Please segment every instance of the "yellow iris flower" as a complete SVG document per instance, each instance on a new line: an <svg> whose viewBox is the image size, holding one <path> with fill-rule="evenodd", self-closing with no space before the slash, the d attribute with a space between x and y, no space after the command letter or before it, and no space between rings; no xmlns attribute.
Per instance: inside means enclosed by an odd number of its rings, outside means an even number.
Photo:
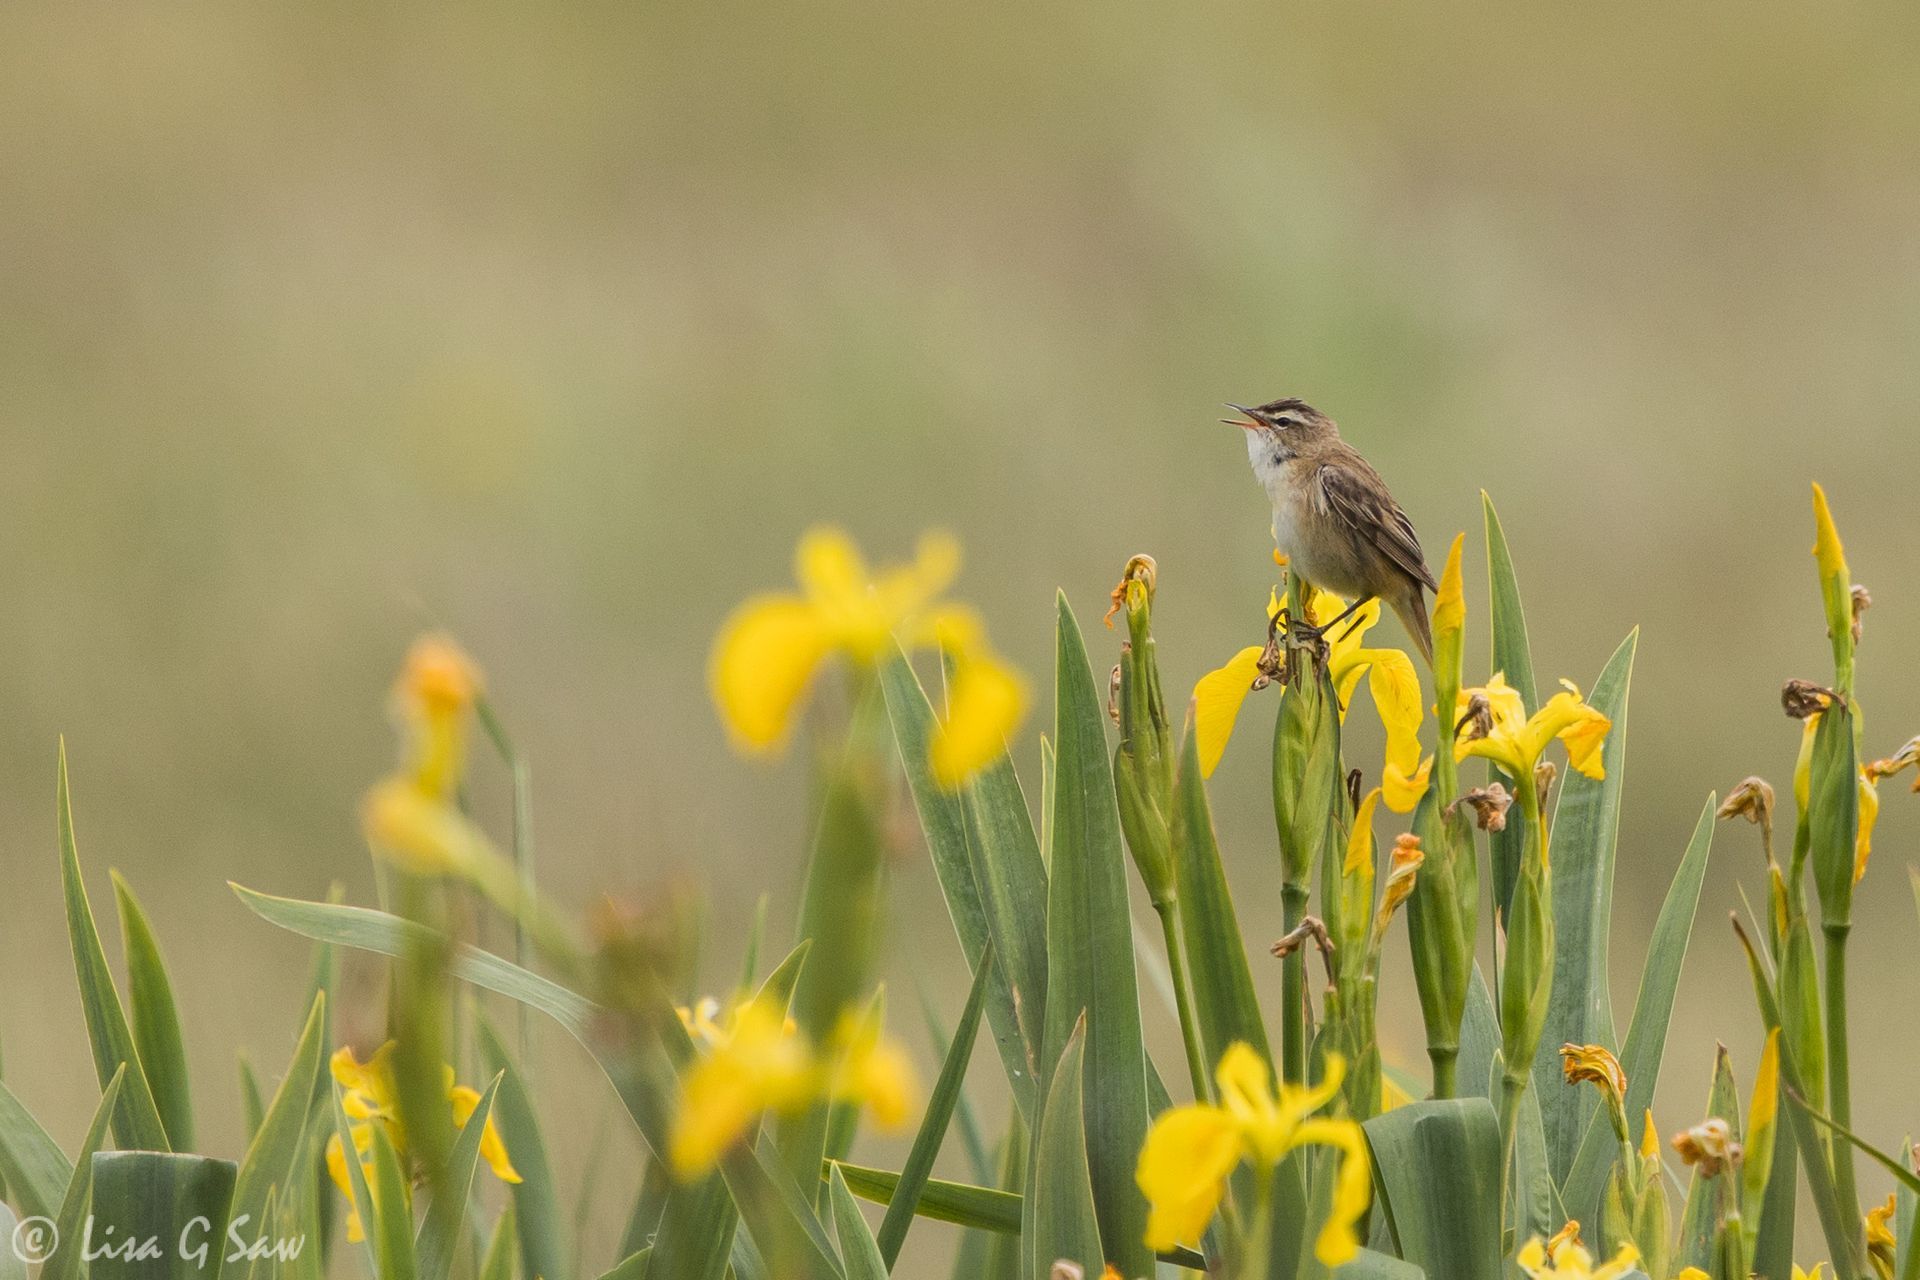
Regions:
<svg viewBox="0 0 1920 1280"><path fill-rule="evenodd" d="M752 1130L764 1112L793 1113L825 1098L865 1105L884 1128L898 1129L910 1119L917 1091L912 1066L900 1046L871 1025L864 1025L849 1015L836 1034L833 1053L819 1057L793 1023L767 1001L755 999L742 1004L721 1024L703 1004L681 1014L704 1051L684 1074L681 1103L670 1138L669 1159L676 1176L684 1181L701 1177Z"/></svg>
<svg viewBox="0 0 1920 1280"><path fill-rule="evenodd" d="M478 666L447 636L431 633L414 642L391 695L392 715L402 739L402 766L368 790L359 808L363 831L373 849L391 862L417 875L454 875L469 869L492 852L486 836L460 809L456 800L465 765L466 718L484 686Z"/></svg>
<svg viewBox="0 0 1920 1280"><path fill-rule="evenodd" d="M383 1044L365 1063L357 1060L350 1047L342 1047L330 1059L330 1072L342 1090L342 1108L350 1122L348 1130L371 1191L373 1181L371 1157L375 1125L380 1127L404 1163L408 1141L399 1116L392 1065L393 1041ZM330 1176L348 1202L347 1234L350 1241L358 1242L365 1237L342 1142L336 1134L328 1139L325 1156ZM482 1133L480 1155L497 1177L510 1184L523 1180L512 1165L505 1146L490 1116ZM472 1088L457 1084L451 1065L444 1068L446 1095L455 1128L464 1128L476 1109L482 1095Z"/></svg>
<svg viewBox="0 0 1920 1280"><path fill-rule="evenodd" d="M947 713L930 744L930 763L940 783L952 788L997 758L1027 709L1026 683L991 652L979 617L969 608L939 600L959 570L960 550L952 539L932 534L921 538L913 564L872 572L852 540L840 530L822 527L807 531L796 549L794 571L799 593L764 593L741 604L718 632L709 661L709 689L728 732L740 750L761 755L783 747L819 669L835 653L869 668L887 656L896 642L909 648L938 647L957 660Z"/></svg>
<svg viewBox="0 0 1920 1280"><path fill-rule="evenodd" d="M1522 1247L1515 1259L1523 1272L1534 1280L1615 1280L1630 1273L1639 1259L1638 1250L1630 1244L1623 1245L1610 1262L1596 1266L1592 1256L1580 1241L1578 1222L1571 1222L1547 1242L1535 1237Z"/></svg>
<svg viewBox="0 0 1920 1280"><path fill-rule="evenodd" d="M1199 1103L1172 1108L1156 1118L1146 1138L1136 1168L1136 1182L1151 1206L1145 1242L1158 1252L1197 1243L1221 1203L1230 1173L1244 1160L1265 1172L1291 1151L1309 1145L1331 1146L1341 1153L1331 1212L1316 1241L1316 1256L1329 1267L1352 1259L1359 1248L1354 1226L1367 1212L1371 1176L1369 1158L1360 1125L1346 1119L1313 1118L1313 1113L1337 1096L1344 1074L1344 1060L1329 1053L1322 1083L1309 1089L1283 1085L1275 1098L1269 1068L1247 1044L1235 1041L1222 1058L1216 1073L1222 1105Z"/></svg>
<svg viewBox="0 0 1920 1280"><path fill-rule="evenodd" d="M1398 648L1364 646L1364 635L1381 619L1381 602L1371 599L1328 635L1328 670L1338 696L1343 720L1363 675L1388 736L1381 778L1385 802L1394 812L1411 812L1426 789L1432 761L1421 757L1419 737L1424 711L1418 675L1410 657ZM1247 647L1196 682L1193 695L1196 741L1203 776L1211 776L1221 759L1245 699L1260 677L1261 647ZM1316 592L1311 611L1314 617L1335 617L1346 605L1337 596ZM1286 598L1270 593L1267 611L1269 622L1286 606Z"/></svg>
<svg viewBox="0 0 1920 1280"><path fill-rule="evenodd" d="M1896 1199L1890 1192L1884 1204L1869 1209L1865 1215L1865 1234L1869 1261L1878 1276L1891 1280L1896 1261L1897 1243L1892 1227L1896 1211Z"/></svg>
<svg viewBox="0 0 1920 1280"><path fill-rule="evenodd" d="M1505 682L1503 673L1496 673L1485 687L1461 690L1453 715L1455 725L1461 725L1453 745L1456 761L1475 755L1494 761L1514 777L1530 777L1540 756L1556 737L1566 745L1571 766L1593 779L1605 778L1601 751L1612 721L1583 700L1577 687L1568 682L1540 710L1529 716L1519 693ZM1489 718L1484 736L1477 733L1474 725L1461 723L1473 710L1476 698L1484 698Z"/></svg>

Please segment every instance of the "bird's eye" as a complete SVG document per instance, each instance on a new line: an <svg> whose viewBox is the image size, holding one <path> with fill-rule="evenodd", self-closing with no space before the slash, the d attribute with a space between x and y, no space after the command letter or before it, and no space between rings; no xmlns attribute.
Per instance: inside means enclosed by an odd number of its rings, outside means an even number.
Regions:
<svg viewBox="0 0 1920 1280"><path fill-rule="evenodd" d="M1296 421L1286 416L1278 416L1272 420L1275 426L1283 429L1292 427L1297 425Z"/></svg>

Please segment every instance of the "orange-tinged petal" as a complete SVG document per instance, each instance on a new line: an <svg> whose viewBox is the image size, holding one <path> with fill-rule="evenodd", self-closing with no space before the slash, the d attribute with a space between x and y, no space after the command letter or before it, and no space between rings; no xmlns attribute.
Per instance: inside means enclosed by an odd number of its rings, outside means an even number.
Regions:
<svg viewBox="0 0 1920 1280"><path fill-rule="evenodd" d="M724 625L717 637L709 664L709 688L719 714L737 748L750 753L766 753L782 747L789 737L803 696L833 643L824 615L812 605L793 596L761 596L745 602Z"/></svg>
<svg viewBox="0 0 1920 1280"><path fill-rule="evenodd" d="M1260 647L1249 647L1238 652L1225 664L1200 678L1193 691L1193 712L1196 746L1203 776L1210 776L1222 757L1243 703L1259 675L1258 661L1263 651Z"/></svg>

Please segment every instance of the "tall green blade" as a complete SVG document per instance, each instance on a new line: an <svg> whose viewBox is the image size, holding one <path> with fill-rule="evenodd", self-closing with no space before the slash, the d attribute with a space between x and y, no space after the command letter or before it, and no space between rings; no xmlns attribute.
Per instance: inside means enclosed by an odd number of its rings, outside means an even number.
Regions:
<svg viewBox="0 0 1920 1280"><path fill-rule="evenodd" d="M484 1069L499 1076L500 1082L493 1105L493 1119L521 1181L510 1188L523 1275L548 1280L568 1280L573 1274L562 1210L557 1199L555 1179L534 1104L502 1038L488 1020L480 1016L475 1025Z"/></svg>
<svg viewBox="0 0 1920 1280"><path fill-rule="evenodd" d="M1555 950L1553 991L1534 1067L1534 1092L1539 1102L1550 1169L1556 1184L1566 1181L1588 1122L1598 1109L1595 1090L1565 1088L1558 1049L1565 1043L1598 1044L1617 1051L1608 980L1608 951L1617 837L1623 786L1629 685L1638 637L1637 628L1618 647L1594 685L1588 701L1613 722L1602 749L1603 780L1568 769L1559 794L1552 825L1552 861Z"/></svg>
<svg viewBox="0 0 1920 1280"><path fill-rule="evenodd" d="M383 1280L371 1223L372 1190L363 1158L347 1158L344 1163L348 1173L348 1216L359 1214L362 1230L360 1252L368 1274ZM341 1144L344 1153L356 1152L351 1125L342 1106L342 1092L338 1084L330 1081L327 1090L326 1101L329 1107L333 1128L332 1137Z"/></svg>
<svg viewBox="0 0 1920 1280"><path fill-rule="evenodd" d="M5 1201L0 1201L0 1237L10 1242L19 1241L30 1247L26 1250L26 1256L33 1256L37 1251L33 1235L23 1233L21 1222ZM22 1250L11 1248L0 1248L0 1280L28 1280L27 1262Z"/></svg>
<svg viewBox="0 0 1920 1280"><path fill-rule="evenodd" d="M1228 885L1199 762L1196 735L1189 724L1182 745L1174 804L1173 847L1189 978L1207 1064L1217 1064L1234 1041L1247 1042L1269 1066L1273 1066L1264 1022L1255 992L1247 952Z"/></svg>
<svg viewBox="0 0 1920 1280"><path fill-rule="evenodd" d="M123 1068L104 1091L75 1162L72 1175L61 1202L52 1239L64 1243L47 1259L40 1273L40 1280L75 1280L88 1274L82 1254L83 1228L92 1207L93 1157L104 1145L125 1073Z"/></svg>
<svg viewBox="0 0 1920 1280"><path fill-rule="evenodd" d="M1499 519L1490 496L1482 490L1483 514L1488 559L1493 672L1504 673L1507 684L1519 693L1530 712L1539 706L1526 623L1512 557ZM1524 822L1512 822L1503 831L1490 834L1493 904L1504 921L1525 842ZM1513 790L1511 778L1507 778L1508 791ZM1506 778L1497 768L1493 775Z"/></svg>
<svg viewBox="0 0 1920 1280"><path fill-rule="evenodd" d="M892 1269L911 1225L920 1194L930 1174L961 1092L984 1008L993 961L990 947L982 956L966 1004L903 1170L900 1184L886 1212L876 1238L886 1271ZM842 1249L848 1247L842 1230ZM844 1190L843 1180L835 1185Z"/></svg>
<svg viewBox="0 0 1920 1280"><path fill-rule="evenodd" d="M418 1275L408 1194L408 1183L400 1165L398 1155L383 1126L375 1125L372 1130L372 1213L362 1206L362 1219L378 1260L378 1280L417 1280Z"/></svg>
<svg viewBox="0 0 1920 1280"><path fill-rule="evenodd" d="M56 795L61 867L67 922L74 964L98 1078L103 1088L123 1063L129 1067L114 1124L116 1143L125 1150L167 1151L171 1149L102 948L80 870L73 826L64 740L59 749Z"/></svg>
<svg viewBox="0 0 1920 1280"><path fill-rule="evenodd" d="M946 791L935 782L927 758L935 722L931 706L907 659L897 653L882 665L880 677L901 758L937 877L968 968L977 969L981 953L991 942L1001 959L991 979L986 1016L1015 1097L1024 1113L1032 1108L1045 984L1044 873L1028 815L1009 761L1002 759L969 785L965 795Z"/></svg>
<svg viewBox="0 0 1920 1280"><path fill-rule="evenodd" d="M1501 1143L1498 1120L1491 1104L1481 1097L1418 1102L1397 1108L1365 1122L1380 1201L1402 1258L1435 1277L1490 1278L1502 1276Z"/></svg>
<svg viewBox="0 0 1920 1280"><path fill-rule="evenodd" d="M498 1217L480 1264L477 1280L514 1280L514 1261L519 1252L515 1206L510 1199Z"/></svg>
<svg viewBox="0 0 1920 1280"><path fill-rule="evenodd" d="M962 1088L956 1101L954 1123L960 1134L972 1175L977 1182L989 1182L996 1176L997 1164L987 1148L977 1115L967 1090ZM925 983L920 982L917 993L934 1056L944 1062L951 1051L952 1039L928 993ZM990 1000L992 988L990 984L987 995ZM991 985L992 977L990 973L987 979Z"/></svg>
<svg viewBox="0 0 1920 1280"><path fill-rule="evenodd" d="M1714 1239L1724 1177L1737 1175L1725 1173L1715 1178L1704 1178L1696 1169L1690 1183L1680 1224L1674 1258L1676 1267L1694 1266L1707 1269L1713 1266ZM1727 1049L1722 1044L1717 1050L1706 1115L1726 1121L1736 1142L1740 1141L1741 1121L1739 1101Z"/></svg>
<svg viewBox="0 0 1920 1280"><path fill-rule="evenodd" d="M770 1275L798 1280L845 1280L845 1274L825 1230L814 1211L809 1197L792 1181L785 1164L768 1139L753 1148L737 1147L725 1156L722 1167L739 1214L759 1253L767 1260Z"/></svg>
<svg viewBox="0 0 1920 1280"><path fill-rule="evenodd" d="M93 1216L98 1224L114 1224L116 1240L156 1241L152 1256L129 1258L125 1249L92 1260L89 1274L93 1280L212 1280L220 1273L235 1175L232 1162L189 1155L121 1151L97 1153L91 1157Z"/></svg>
<svg viewBox="0 0 1920 1280"><path fill-rule="evenodd" d="M1053 1263L1063 1259L1079 1264L1087 1274L1099 1275L1104 1259L1083 1116L1082 1060L1086 1042L1087 1021L1083 1017L1070 1032L1050 1085L1035 1151L1031 1235L1027 1243L1030 1280L1047 1280ZM1151 1257L1143 1266L1126 1270L1123 1274L1144 1275L1152 1264ZM1060 758L1065 768L1070 754L1064 743Z"/></svg>
<svg viewBox="0 0 1920 1280"><path fill-rule="evenodd" d="M1717 797L1709 794L1652 930L1625 1047L1618 1057L1627 1076L1626 1115L1638 1119L1651 1104L1661 1067L1675 994L1699 900L1711 846ZM1597 1109L1588 1122L1562 1193L1568 1213L1584 1222L1596 1222L1608 1174L1617 1151L1617 1143L1605 1115Z"/></svg>
<svg viewBox="0 0 1920 1280"><path fill-rule="evenodd" d="M847 1280L886 1280L892 1262L882 1256L882 1249L869 1228L843 1176L836 1167L831 1175L830 1188L831 1210Z"/></svg>
<svg viewBox="0 0 1920 1280"><path fill-rule="evenodd" d="M925 1184L915 1206L919 1216L964 1227L1001 1233L1018 1233L1021 1227L1021 1196L1014 1192L931 1179ZM857 1197L889 1206L900 1180L900 1173L838 1162L830 1162L822 1176L837 1170Z"/></svg>
<svg viewBox="0 0 1920 1280"><path fill-rule="evenodd" d="M459 1244L484 1133L504 1074L504 1070L496 1074L457 1136L442 1179L415 1241L419 1280L445 1280L450 1273Z"/></svg>
<svg viewBox="0 0 1920 1280"><path fill-rule="evenodd" d="M1355 1258L1332 1272L1336 1280L1425 1280L1426 1273L1413 1264L1387 1254L1362 1249Z"/></svg>
<svg viewBox="0 0 1920 1280"><path fill-rule="evenodd" d="M292 1186L297 1163L305 1148L308 1119L327 1046L325 996L316 995L306 1024L287 1071L237 1171L233 1195L233 1218L247 1228L257 1228L264 1219L270 1189Z"/></svg>
<svg viewBox="0 0 1920 1280"><path fill-rule="evenodd" d="M127 882L114 870L110 874L116 897L129 976L128 997L135 1045L170 1146L174 1150L192 1150L194 1142L190 1084L183 1037L169 975L150 924Z"/></svg>
<svg viewBox="0 0 1920 1280"><path fill-rule="evenodd" d="M8 1191L29 1217L52 1218L57 1211L65 1188L71 1179L73 1167L58 1145L4 1083L0 1083L0 1176L4 1176Z"/></svg>
<svg viewBox="0 0 1920 1280"><path fill-rule="evenodd" d="M1106 734L1104 703L1096 689L1080 629L1063 594L1058 602L1055 739L1057 746L1052 864L1048 900L1048 1058L1058 1060L1083 1018L1085 1027L1085 1149L1106 1258L1128 1275L1142 1275L1152 1263L1144 1244L1147 1206L1132 1177L1148 1124L1146 1070L1132 943L1127 871Z"/></svg>
<svg viewBox="0 0 1920 1280"><path fill-rule="evenodd" d="M427 938L431 931L419 924L379 910L348 905L280 898L230 883L237 896L255 914L285 930L310 939L394 957ZM450 970L456 978L526 1004L554 1018L589 1049L596 1006L585 997L498 956L463 944L454 949Z"/></svg>

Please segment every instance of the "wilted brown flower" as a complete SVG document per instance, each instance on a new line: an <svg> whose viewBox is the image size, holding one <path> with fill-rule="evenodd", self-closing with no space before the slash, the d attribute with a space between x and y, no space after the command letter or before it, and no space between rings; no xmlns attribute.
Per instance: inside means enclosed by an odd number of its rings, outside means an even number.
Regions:
<svg viewBox="0 0 1920 1280"><path fill-rule="evenodd" d="M1851 609L1851 635L1855 645L1859 643L1863 634L1862 616L1866 610L1872 606L1872 599L1866 587L1861 584L1854 584L1850 591Z"/></svg>
<svg viewBox="0 0 1920 1280"><path fill-rule="evenodd" d="M1464 802L1474 810L1476 825L1480 830L1497 833L1505 829L1507 812L1513 799L1500 782L1496 781L1487 786L1475 788L1462 795L1447 809L1446 816L1451 820L1453 809Z"/></svg>
<svg viewBox="0 0 1920 1280"><path fill-rule="evenodd" d="M1840 695L1833 690L1803 679L1793 679L1786 682L1782 692L1783 707L1787 715L1794 719L1803 720L1824 710L1840 699Z"/></svg>
<svg viewBox="0 0 1920 1280"><path fill-rule="evenodd" d="M1735 786L1716 812L1720 820L1743 816L1750 822L1771 827L1775 798L1774 790L1765 780L1757 776L1750 776Z"/></svg>
<svg viewBox="0 0 1920 1280"><path fill-rule="evenodd" d="M1711 1178L1738 1164L1744 1154L1741 1145L1733 1139L1731 1129L1726 1120L1711 1118L1674 1136L1670 1142L1684 1163L1697 1169L1702 1176Z"/></svg>
<svg viewBox="0 0 1920 1280"><path fill-rule="evenodd" d="M1461 740L1463 728L1467 730L1465 740L1471 742L1489 737L1494 729L1491 703L1484 691L1474 691L1468 698L1465 712L1456 721L1453 735L1456 741Z"/></svg>
<svg viewBox="0 0 1920 1280"><path fill-rule="evenodd" d="M1916 736L1901 747L1890 757L1869 763L1864 770L1868 781L1875 783L1910 767L1916 767L1916 777L1913 790L1920 793L1920 736Z"/></svg>
<svg viewBox="0 0 1920 1280"><path fill-rule="evenodd" d="M1125 567L1121 578L1110 594L1110 606L1103 618L1106 628L1112 630L1114 616L1125 609L1137 607L1150 601L1157 587L1157 563L1150 555L1140 554L1130 558Z"/></svg>

